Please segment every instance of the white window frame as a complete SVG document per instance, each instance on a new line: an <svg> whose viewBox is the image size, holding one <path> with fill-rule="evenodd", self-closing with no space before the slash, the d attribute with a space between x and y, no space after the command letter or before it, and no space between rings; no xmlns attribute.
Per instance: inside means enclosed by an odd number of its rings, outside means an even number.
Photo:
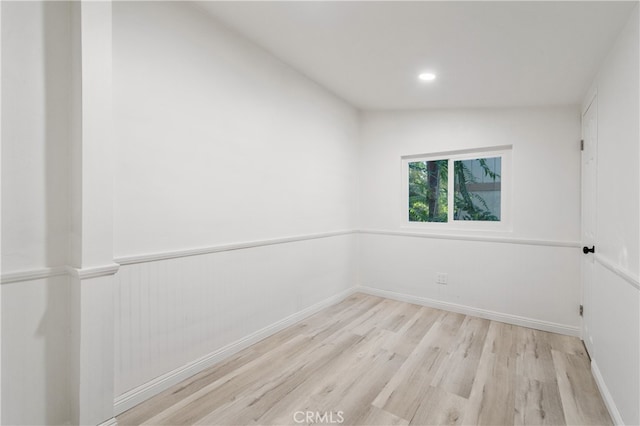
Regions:
<svg viewBox="0 0 640 426"><path fill-rule="evenodd" d="M447 231L486 231L511 232L512 168L512 146L501 146L488 148L443 152L431 154L407 155L401 157L402 207L402 213L401 227L414 230ZM493 157L501 157L501 204L500 221L486 221L454 220L454 174L450 171L454 170L453 161L478 159ZM409 221L409 162L445 160L449 161L448 190L448 222L419 222Z"/></svg>

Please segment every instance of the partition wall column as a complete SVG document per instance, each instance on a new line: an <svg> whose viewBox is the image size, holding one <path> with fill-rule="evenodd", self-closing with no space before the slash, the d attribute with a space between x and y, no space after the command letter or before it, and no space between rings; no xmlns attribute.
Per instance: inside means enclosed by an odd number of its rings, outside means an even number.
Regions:
<svg viewBox="0 0 640 426"><path fill-rule="evenodd" d="M74 90L71 153L72 162L71 179L72 190L71 259L70 275L71 321L71 420L75 425L113 423L114 377L114 308L115 282L113 277L119 266L113 262L113 166L111 60L112 32L112 6L110 1L83 1L74 4L73 16L74 38Z"/></svg>

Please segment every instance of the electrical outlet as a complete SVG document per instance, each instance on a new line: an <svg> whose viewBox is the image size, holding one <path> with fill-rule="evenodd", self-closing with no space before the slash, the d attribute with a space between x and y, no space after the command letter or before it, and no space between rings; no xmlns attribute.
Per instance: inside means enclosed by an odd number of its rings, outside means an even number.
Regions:
<svg viewBox="0 0 640 426"><path fill-rule="evenodd" d="M447 285L448 281L448 274L446 273L437 273L436 276L436 283L439 284L443 285Z"/></svg>

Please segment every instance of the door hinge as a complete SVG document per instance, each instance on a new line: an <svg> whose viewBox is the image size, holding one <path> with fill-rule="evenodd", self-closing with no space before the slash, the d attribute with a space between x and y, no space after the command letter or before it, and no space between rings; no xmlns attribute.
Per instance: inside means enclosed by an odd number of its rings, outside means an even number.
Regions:
<svg viewBox="0 0 640 426"><path fill-rule="evenodd" d="M583 151L584 151L584 140L581 140L580 143L580 150Z"/></svg>
<svg viewBox="0 0 640 426"><path fill-rule="evenodd" d="M584 310L584 309L583 305L579 305L579 315L582 316L583 316Z"/></svg>

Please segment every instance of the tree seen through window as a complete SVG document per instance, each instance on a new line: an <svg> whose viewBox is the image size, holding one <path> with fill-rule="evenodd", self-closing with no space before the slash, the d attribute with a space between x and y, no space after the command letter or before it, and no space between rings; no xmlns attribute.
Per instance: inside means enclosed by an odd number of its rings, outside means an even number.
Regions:
<svg viewBox="0 0 640 426"><path fill-rule="evenodd" d="M409 222L447 222L449 217L449 209L453 209L453 219L465 221L501 221L501 157L492 157L450 161L446 159L439 160L408 162L409 177ZM449 205L448 193L449 171L452 164L453 195L452 206Z"/></svg>

